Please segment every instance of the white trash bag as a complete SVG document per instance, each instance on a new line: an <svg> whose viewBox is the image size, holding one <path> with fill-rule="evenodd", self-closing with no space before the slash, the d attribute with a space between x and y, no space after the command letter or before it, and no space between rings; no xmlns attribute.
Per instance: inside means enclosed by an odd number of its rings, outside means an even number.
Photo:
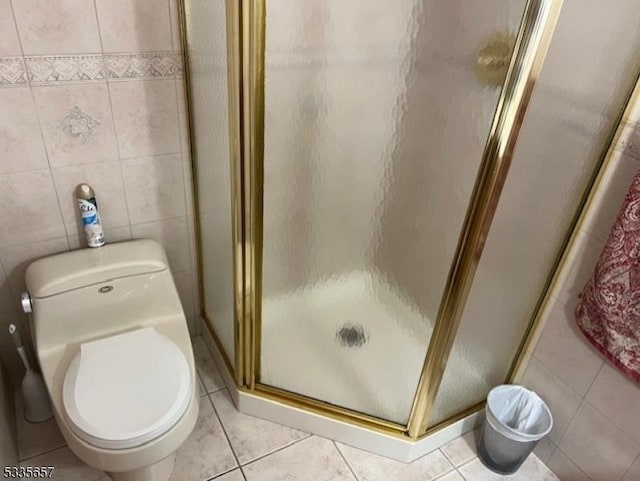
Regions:
<svg viewBox="0 0 640 481"><path fill-rule="evenodd" d="M502 474L511 474L516 472L540 439L549 433L553 425L553 420L550 410L544 402L536 393L518 385L500 385L491 390L487 399L486 410L486 421L478 449L481 460L491 469Z"/></svg>

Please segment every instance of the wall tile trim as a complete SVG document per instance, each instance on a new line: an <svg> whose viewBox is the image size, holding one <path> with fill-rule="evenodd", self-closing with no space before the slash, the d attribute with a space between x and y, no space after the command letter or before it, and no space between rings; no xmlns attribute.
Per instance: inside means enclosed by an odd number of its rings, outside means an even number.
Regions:
<svg viewBox="0 0 640 481"><path fill-rule="evenodd" d="M114 80L129 80L149 78L179 78L183 76L183 58L181 53L171 52L145 52L139 53L61 55L35 56L16 56L0 57L0 88L16 86L30 82L33 86L54 84L64 82L101 81L105 79Z"/></svg>
<svg viewBox="0 0 640 481"><path fill-rule="evenodd" d="M47 83L73 81L77 81L100 80L105 78L104 63L101 53L93 55L46 56L28 57L25 58L29 79L32 85Z"/></svg>
<svg viewBox="0 0 640 481"><path fill-rule="evenodd" d="M2 57L0 60L0 88L13 85L26 84L27 80L26 75L26 71L23 59L20 57Z"/></svg>
<svg viewBox="0 0 640 481"><path fill-rule="evenodd" d="M121 79L154 77L164 77L183 76L182 59L182 55L170 52L156 52L152 53L110 54L105 55L105 62L109 79Z"/></svg>

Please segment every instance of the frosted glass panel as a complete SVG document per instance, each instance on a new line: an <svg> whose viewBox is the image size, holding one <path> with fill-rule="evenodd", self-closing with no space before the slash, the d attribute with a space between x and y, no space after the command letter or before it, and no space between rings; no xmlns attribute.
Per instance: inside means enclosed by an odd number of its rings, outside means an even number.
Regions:
<svg viewBox="0 0 640 481"><path fill-rule="evenodd" d="M475 279L437 400L431 426L483 400L491 387L504 382L526 328L589 180L640 68L640 39L637 28L640 21L640 9L636 0L619 0L615 6L596 0L565 0L554 37L519 138L511 168Z"/></svg>
<svg viewBox="0 0 640 481"><path fill-rule="evenodd" d="M425 0L390 2L383 0L267 1L262 336L260 382L401 423L406 423L446 279L500 90L479 85L474 73L475 53L495 30L516 32L525 2L496 0L480 2Z"/></svg>
<svg viewBox="0 0 640 481"><path fill-rule="evenodd" d="M227 71L225 1L190 0L186 3L191 89L192 140L195 144L193 161L197 173L198 213L201 231L201 256L204 292L204 314L214 329L230 361L234 360L234 335L233 260L232 239L229 144L227 97Z"/></svg>

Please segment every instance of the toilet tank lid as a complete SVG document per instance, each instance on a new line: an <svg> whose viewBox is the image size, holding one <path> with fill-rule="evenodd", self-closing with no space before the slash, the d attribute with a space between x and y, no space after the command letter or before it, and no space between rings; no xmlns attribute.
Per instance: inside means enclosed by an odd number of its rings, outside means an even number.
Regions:
<svg viewBox="0 0 640 481"><path fill-rule="evenodd" d="M157 242L147 239L114 243L98 248L87 248L46 257L35 261L28 266L25 275L25 281L29 292L32 298L38 298L47 297L78 288L103 282L118 278L162 271L167 268L167 259L163 247Z"/></svg>

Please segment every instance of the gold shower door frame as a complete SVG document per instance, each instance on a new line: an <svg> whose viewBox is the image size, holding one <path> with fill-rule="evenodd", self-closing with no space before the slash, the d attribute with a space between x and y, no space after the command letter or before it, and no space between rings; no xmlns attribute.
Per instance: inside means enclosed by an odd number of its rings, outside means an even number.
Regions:
<svg viewBox="0 0 640 481"><path fill-rule="evenodd" d="M206 324L239 389L265 398L404 439L415 440L443 428L483 407L483 403L473 406L433 427L427 428L429 420L464 308L508 171L521 125L534 87L542 66L564 0L528 0L526 5L506 78L502 88L449 273L407 425L399 424L284 390L259 383L262 286L262 261L265 64L265 0L226 0L230 150L231 167L235 318L234 323L235 359L228 359L208 319ZM528 346L532 341L551 288L575 238L576 224L583 216L611 156L604 154L600 160L537 305L505 382L513 382L520 373ZM616 131L609 140L614 141L620 134L622 121L629 112L625 111L620 117ZM640 88L636 87L631 97L640 98Z"/></svg>
<svg viewBox="0 0 640 481"><path fill-rule="evenodd" d="M236 282L236 291L235 364L234 374L238 386L261 396L392 435L416 439L428 433L427 426L473 279L507 174L517 138L535 83L540 73L562 4L562 0L528 0L524 12L507 75L498 102L444 291L407 425L399 424L259 383L262 288L262 248L264 140L265 56L266 0L227 0L227 21L229 65L229 93L232 175L235 196L241 191L241 199L234 198L233 224L236 237L234 259ZM435 431L481 408L481 403L428 430Z"/></svg>

